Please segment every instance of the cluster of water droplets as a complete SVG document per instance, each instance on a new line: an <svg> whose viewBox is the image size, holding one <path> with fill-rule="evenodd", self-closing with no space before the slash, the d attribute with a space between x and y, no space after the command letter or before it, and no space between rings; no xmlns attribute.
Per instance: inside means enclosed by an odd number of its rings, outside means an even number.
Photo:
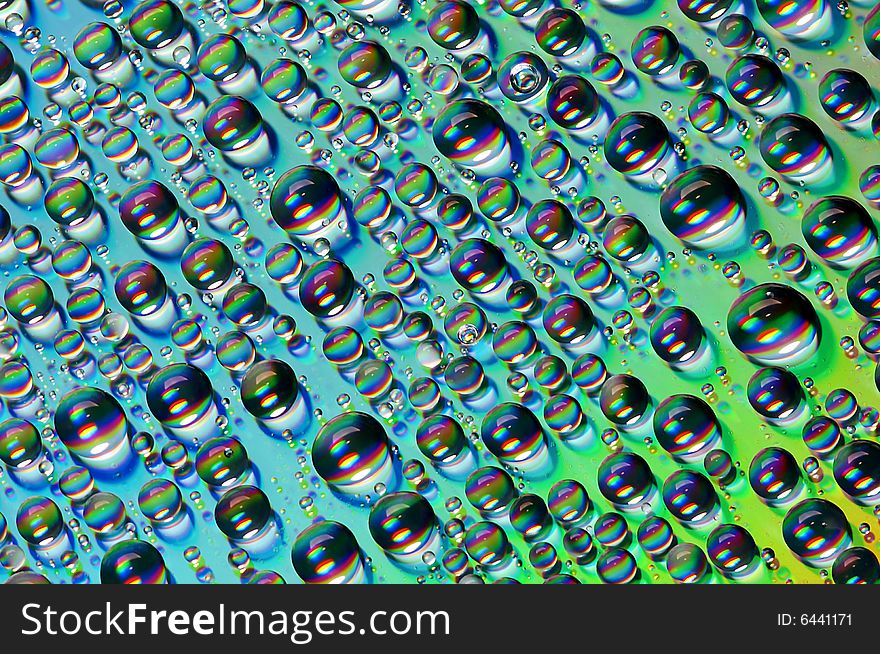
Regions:
<svg viewBox="0 0 880 654"><path fill-rule="evenodd" d="M683 0L673 4L618 0L585 3L350 0L315 4L284 0L143 1L17 0L0 4L0 283L0 562L9 583L111 583L596 582L879 581L874 531L880 512L880 245L880 114L877 110L880 8L868 2Z"/></svg>

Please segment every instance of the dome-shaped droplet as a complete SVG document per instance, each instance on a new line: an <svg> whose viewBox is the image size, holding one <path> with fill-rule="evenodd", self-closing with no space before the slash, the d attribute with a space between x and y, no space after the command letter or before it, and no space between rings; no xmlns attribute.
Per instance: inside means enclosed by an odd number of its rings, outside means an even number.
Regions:
<svg viewBox="0 0 880 654"><path fill-rule="evenodd" d="M663 122L654 114L646 112L631 112L620 115L611 125L606 135L604 144L605 158L610 166L621 173L629 175L641 175L652 171L667 155L671 147L667 130Z"/></svg>
<svg viewBox="0 0 880 654"><path fill-rule="evenodd" d="M841 490L856 501L866 505L874 505L880 503L880 445L873 441L861 439L851 441L838 450L833 463L834 478Z"/></svg>
<svg viewBox="0 0 880 654"><path fill-rule="evenodd" d="M830 164L832 156L827 140L818 126L807 117L794 113L787 113L776 117L766 122L761 132L759 147L764 162L775 171L794 179L810 178L823 172Z"/></svg>
<svg viewBox="0 0 880 654"><path fill-rule="evenodd" d="M616 506L624 508L628 507L635 508L651 500L656 490L656 483L652 472L647 462L637 454L629 452L620 452L609 456L600 465L598 469L598 483L601 494L610 502Z"/></svg>
<svg viewBox="0 0 880 654"><path fill-rule="evenodd" d="M876 257L863 263L850 273L846 286L846 292L848 300L857 313L868 319L880 318L880 257Z"/></svg>
<svg viewBox="0 0 880 654"><path fill-rule="evenodd" d="M295 572L306 583L317 584L358 583L364 579L363 561L356 538L349 528L337 521L323 520L309 526L297 535L291 553L291 559Z"/></svg>
<svg viewBox="0 0 880 654"><path fill-rule="evenodd" d="M457 283L462 287L474 293L488 293L499 288L508 276L507 262L503 252L495 245L483 239L475 238L462 241L453 249L450 258L450 272Z"/></svg>
<svg viewBox="0 0 880 654"><path fill-rule="evenodd" d="M213 407L213 388L209 377L200 369L189 364L178 363L169 365L157 371L151 379L146 391L147 403L153 416L163 424L173 429L183 429L195 427L210 414Z"/></svg>
<svg viewBox="0 0 880 654"><path fill-rule="evenodd" d="M383 496L371 507L369 519L369 531L374 540L384 551L399 558L407 558L424 553L436 536L437 518L431 505L423 496L412 492L398 492Z"/></svg>
<svg viewBox="0 0 880 654"><path fill-rule="evenodd" d="M715 166L699 165L679 175L663 191L660 201L660 215L667 229L686 244L698 248L717 248L735 244L744 231L746 211L745 199L735 180L724 170Z"/></svg>
<svg viewBox="0 0 880 654"><path fill-rule="evenodd" d="M802 363L810 359L819 347L822 331L818 316L810 301L794 288L783 284L769 283L757 286L743 293L731 306L727 319L727 328L731 340L738 350L758 362L769 365L778 364L792 365Z"/></svg>
<svg viewBox="0 0 880 654"><path fill-rule="evenodd" d="M830 501L823 499L811 498L798 503L788 511L783 520L782 529L782 536L789 549L805 563L814 567L828 567L839 554L848 548L851 543L852 532L845 515L841 509Z"/></svg>
<svg viewBox="0 0 880 654"><path fill-rule="evenodd" d="M312 448L312 458L316 473L336 490L348 494L369 493L379 483L389 483L392 471L392 465L389 440L382 425L370 415L358 412L340 414L329 421L320 429Z"/></svg>
<svg viewBox="0 0 880 654"><path fill-rule="evenodd" d="M651 403L650 396L643 382L639 379L633 376L625 374L610 376L604 383L600 395L600 407L606 418L616 425L625 426L631 426L640 423L650 410Z"/></svg>
<svg viewBox="0 0 880 654"><path fill-rule="evenodd" d="M272 217L279 226L295 238L315 238L344 215L340 189L335 179L325 170L309 165L301 165L293 168L279 177L272 190L269 203Z"/></svg>
<svg viewBox="0 0 880 654"><path fill-rule="evenodd" d="M71 391L63 396L56 409L54 418L55 428L59 438L71 452L86 466L104 469L111 468L124 461L129 450L128 439L128 422L124 411L116 399L111 395L101 389L90 387L81 387Z"/></svg>
<svg viewBox="0 0 880 654"><path fill-rule="evenodd" d="M269 500L263 491L254 486L242 485L229 490L218 500L214 512L214 518L218 528L226 537L234 541L247 541L258 537L272 519L273 511Z"/></svg>
<svg viewBox="0 0 880 654"><path fill-rule="evenodd" d="M850 198L843 196L827 196L816 201L805 211L801 223L802 233L807 244L817 255L836 268L854 268L869 258L878 255L878 237L875 222L861 204Z"/></svg>
<svg viewBox="0 0 880 654"><path fill-rule="evenodd" d="M771 504L783 503L793 498L802 488L803 482L798 464L791 453L780 447L770 447L762 450L753 458L749 467L749 482L754 492L761 498Z"/></svg>
<svg viewBox="0 0 880 654"><path fill-rule="evenodd" d="M693 311L683 306L666 307L656 316L651 324L650 339L652 347L657 355L666 362L673 364L684 364L691 360L700 352L705 340L705 332L699 319Z"/></svg>
<svg viewBox="0 0 880 654"><path fill-rule="evenodd" d="M786 369L777 367L765 367L760 369L750 378L747 389L747 395L749 403L758 414L767 419L784 421L795 416L804 403L804 394L799 381L795 375Z"/></svg>
<svg viewBox="0 0 880 654"><path fill-rule="evenodd" d="M661 447L675 457L687 460L700 456L716 445L721 437L721 426L711 407L698 397L683 394L670 396L658 404L653 416L653 427L656 438Z"/></svg>
<svg viewBox="0 0 880 654"><path fill-rule="evenodd" d="M505 123L498 112L491 106L479 100L467 99L453 102L443 108L433 123L432 132L434 144L442 154L458 165L478 171L494 167L500 163L506 165L510 147L507 139Z"/></svg>
<svg viewBox="0 0 880 654"><path fill-rule="evenodd" d="M339 315L349 304L355 292L355 281L352 273L348 266L338 260L326 259L315 263L308 268L303 275L299 285L300 300L304 308L315 317L321 319L327 319Z"/></svg>
<svg viewBox="0 0 880 654"><path fill-rule="evenodd" d="M481 427L481 438L487 449L497 458L504 463L521 467L538 458L546 452L546 442L540 422L528 408L516 403L502 403L488 412L483 420Z"/></svg>
<svg viewBox="0 0 880 654"><path fill-rule="evenodd" d="M758 548L751 534L744 527L734 524L725 524L717 527L709 534L706 546L709 557L714 565L726 576L733 578L744 576L755 569L759 560L759 553Z"/></svg>
<svg viewBox="0 0 880 654"><path fill-rule="evenodd" d="M129 540L115 544L105 553L101 562L100 573L101 584L164 584L169 582L169 573L161 554L152 544L139 540Z"/></svg>
<svg viewBox="0 0 880 654"><path fill-rule="evenodd" d="M683 523L697 525L702 524L714 518L719 510L719 499L711 483L703 474L689 470L678 470L670 475L664 483L662 493L665 504L670 513Z"/></svg>
<svg viewBox="0 0 880 654"><path fill-rule="evenodd" d="M299 396L299 385L294 371L286 362L276 359L266 359L251 365L241 382L241 401L248 412L256 418L265 420L277 418L288 412L295 404Z"/></svg>

